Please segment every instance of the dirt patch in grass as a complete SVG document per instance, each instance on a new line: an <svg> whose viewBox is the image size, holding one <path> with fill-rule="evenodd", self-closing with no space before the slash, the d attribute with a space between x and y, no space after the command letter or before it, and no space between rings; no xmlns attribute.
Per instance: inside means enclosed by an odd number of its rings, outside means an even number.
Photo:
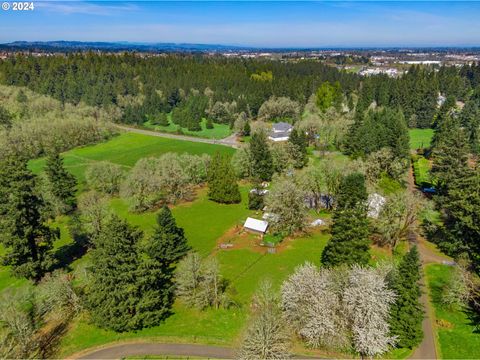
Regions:
<svg viewBox="0 0 480 360"><path fill-rule="evenodd" d="M450 329L454 328L454 324L444 319L437 319L436 321L436 325L441 328Z"/></svg>
<svg viewBox="0 0 480 360"><path fill-rule="evenodd" d="M260 245L262 241L261 236L245 231L241 225L236 225L225 232L217 241L217 246L215 252L220 251L226 251L242 249L247 249L263 254L267 252L267 248Z"/></svg>

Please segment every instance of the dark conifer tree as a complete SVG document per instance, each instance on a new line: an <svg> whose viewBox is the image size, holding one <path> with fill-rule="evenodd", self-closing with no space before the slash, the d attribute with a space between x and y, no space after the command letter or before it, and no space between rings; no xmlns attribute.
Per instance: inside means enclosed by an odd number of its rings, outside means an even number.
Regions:
<svg viewBox="0 0 480 360"><path fill-rule="evenodd" d="M422 325L423 315L423 310L420 301L421 292L419 282L421 277L420 270L420 260L417 247L413 246L407 254L405 254L400 263L391 280L391 288L396 292L397 298L390 311L390 328L392 335L398 336L398 346L411 349L419 344L423 337Z"/></svg>
<svg viewBox="0 0 480 360"><path fill-rule="evenodd" d="M0 163L0 241L6 249L6 254L3 258L3 264L12 266L13 273L17 276L23 276L30 279L39 280L52 266L54 262L51 252L53 242L58 236L58 232L51 229L44 224L41 215L41 209L44 205L43 201L35 192L35 176L28 170L26 161L15 157L9 157Z"/></svg>
<svg viewBox="0 0 480 360"><path fill-rule="evenodd" d="M268 146L266 135L264 132L257 132L252 135L250 143L250 148L252 160L252 168L253 176L257 179L265 181L270 181L274 172L272 156L270 150Z"/></svg>
<svg viewBox="0 0 480 360"><path fill-rule="evenodd" d="M367 217L367 209L366 205L367 195L365 184L365 179L362 174L354 173L343 178L337 198L337 207L333 217L332 236L323 252L321 261L325 266L332 267L344 264L349 265L356 264L367 265L370 258L369 250L370 246L369 232L369 223Z"/></svg>
<svg viewBox="0 0 480 360"><path fill-rule="evenodd" d="M211 118L208 118L206 122L206 128L209 129L213 129L214 127L213 120L212 122Z"/></svg>
<svg viewBox="0 0 480 360"><path fill-rule="evenodd" d="M478 154L480 153L480 107L476 100L469 100L465 105L460 115L461 124L465 129L468 140L470 144L471 150L473 153Z"/></svg>
<svg viewBox="0 0 480 360"><path fill-rule="evenodd" d="M367 265L370 259L369 248L370 250L370 241L369 237L370 233L366 210L364 206L357 206L353 208L341 209L336 210L333 217L332 235L329 241L323 251L321 259L322 264L328 267L333 267L343 265L351 265L356 264L363 265Z"/></svg>
<svg viewBox="0 0 480 360"><path fill-rule="evenodd" d="M294 146L296 150L294 154L296 158L295 159L295 168L301 168L306 165L308 160L307 155L307 147L308 145L306 136L304 132L296 129L293 129L291 133L290 132L289 142Z"/></svg>
<svg viewBox="0 0 480 360"><path fill-rule="evenodd" d="M250 122L247 120L245 123L243 130L243 135L246 136L250 136L251 132L251 129Z"/></svg>
<svg viewBox="0 0 480 360"><path fill-rule="evenodd" d="M449 184L448 193L443 206L445 211L444 218L445 229L448 235L447 239L451 245L452 255L458 255L463 251L467 252L477 272L480 272L480 174L480 166L473 170L469 170ZM460 241L464 244L455 248L456 242Z"/></svg>
<svg viewBox="0 0 480 360"><path fill-rule="evenodd" d="M139 286L137 276L140 263L138 249L138 245L143 233L116 216L112 215L106 221L100 233L94 240L94 248L91 253L92 257L91 265L89 269L89 282L87 292L87 304L94 322L100 327L120 332L138 329L142 326L139 316L138 309L142 295L137 290Z"/></svg>
<svg viewBox="0 0 480 360"><path fill-rule="evenodd" d="M433 165L431 171L436 180L436 186L438 194L436 198L440 203L444 202L449 190L457 179L464 177L469 172L468 161L468 156L469 146L463 130L460 127L457 120L450 117L435 131L434 138L434 148L432 152Z"/></svg>
<svg viewBox="0 0 480 360"><path fill-rule="evenodd" d="M169 125L168 116L166 113L160 112L161 113L157 113L151 120L151 123L155 125L163 126L167 126Z"/></svg>
<svg viewBox="0 0 480 360"><path fill-rule="evenodd" d="M230 162L230 158L216 153L210 163L208 171L208 184L209 190L208 195L210 199L216 202L229 204L241 202L241 196L234 170Z"/></svg>
<svg viewBox="0 0 480 360"><path fill-rule="evenodd" d="M4 107L0 105L0 128L2 127L6 128L10 128L12 124L13 117L12 116Z"/></svg>
<svg viewBox="0 0 480 360"><path fill-rule="evenodd" d="M174 271L179 260L188 252L190 248L185 237L183 229L177 226L176 222L169 208L165 205L160 211L157 217L157 223L153 235L148 242L143 248L143 260L138 272L138 290L141 297L137 309L139 323L144 327L156 326L170 314L172 305L174 300Z"/></svg>
<svg viewBox="0 0 480 360"><path fill-rule="evenodd" d="M55 151L50 154L47 158L45 172L48 178L50 185L52 194L54 195L56 199L67 206L68 210L72 209L76 207L76 199L75 195L77 183L75 177L66 170L63 163L63 159L61 158L59 153Z"/></svg>
<svg viewBox="0 0 480 360"><path fill-rule="evenodd" d="M352 173L342 178L336 198L336 207L339 209L344 209L356 207L358 205L365 205L368 195L366 188L364 175L360 173Z"/></svg>

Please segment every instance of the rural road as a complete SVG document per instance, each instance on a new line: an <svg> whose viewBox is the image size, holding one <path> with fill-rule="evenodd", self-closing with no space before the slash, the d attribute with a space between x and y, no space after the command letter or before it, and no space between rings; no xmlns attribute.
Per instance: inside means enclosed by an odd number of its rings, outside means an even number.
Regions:
<svg viewBox="0 0 480 360"><path fill-rule="evenodd" d="M146 135L159 137L179 140L211 144L218 145L222 145L231 147L236 148L240 147L240 143L238 142L235 133L223 139L210 139L192 136L189 136L171 133L164 133L151 130L143 129L121 125L116 124L115 127L124 131L136 133Z"/></svg>
<svg viewBox="0 0 480 360"><path fill-rule="evenodd" d="M128 344L118 344L91 351L78 356L73 356L74 359L118 359L131 356L161 355L189 357L187 356L218 359L232 359L234 356L234 350L230 348L203 345L185 344L144 343L130 343Z"/></svg>
<svg viewBox="0 0 480 360"><path fill-rule="evenodd" d="M421 281L421 285L423 288L422 294L420 299L425 311L424 318L422 324L422 328L424 336L421 344L417 348L411 356L410 359L437 359L437 354L435 342L434 324L435 320L434 314L425 280L425 266L430 263L441 263L447 258L439 255L426 246L426 240L420 235L416 229L413 229L409 236L411 242L416 244L418 248L423 269L423 275ZM413 193L417 192L420 193L414 182L413 168L411 166L408 176L408 190Z"/></svg>

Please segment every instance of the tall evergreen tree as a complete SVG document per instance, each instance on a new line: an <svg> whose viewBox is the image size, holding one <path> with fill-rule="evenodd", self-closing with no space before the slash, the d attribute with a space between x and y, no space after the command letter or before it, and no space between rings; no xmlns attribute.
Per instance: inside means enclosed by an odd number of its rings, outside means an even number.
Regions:
<svg viewBox="0 0 480 360"><path fill-rule="evenodd" d="M183 229L177 226L176 222L169 208L165 205L160 211L157 217L157 223L153 235L143 249L144 258L138 272L138 290L141 295L141 298L137 307L138 316L138 320L142 327L148 327L157 325L170 314L170 310L174 300L174 283L173 279L176 266L179 260L186 255L190 248L185 237Z"/></svg>
<svg viewBox="0 0 480 360"><path fill-rule="evenodd" d="M94 248L91 253L92 257L91 265L89 269L90 279L87 294L87 304L94 322L100 327L122 332L140 328L142 324L139 318L138 305L142 296L138 289L137 273L140 263L138 251L138 243L142 236L142 232L135 228L130 226L126 221L122 220L115 215L111 215L106 221L100 233L94 240Z"/></svg>
<svg viewBox="0 0 480 360"><path fill-rule="evenodd" d="M369 223L367 217L367 207L366 205L367 195L364 176L358 173L354 173L343 178L340 186L339 193L337 197L337 207L333 217L332 236L323 251L321 261L325 266L332 267L345 264L348 265L357 264L364 265L368 264L370 257L369 251L370 245L369 232Z"/></svg>
<svg viewBox="0 0 480 360"><path fill-rule="evenodd" d="M236 176L233 168L230 162L230 158L216 153L210 163L208 171L208 184L209 190L208 195L210 199L216 202L229 204L234 203L239 203L241 200L241 196L237 182Z"/></svg>
<svg viewBox="0 0 480 360"><path fill-rule="evenodd" d="M420 301L421 292L419 282L421 277L420 270L420 260L417 247L413 246L407 254L405 254L400 263L391 280L391 286L397 296L395 303L391 306L390 315L390 327L392 335L398 336L398 346L405 348L412 348L418 345L421 341L423 337L422 325L423 315L423 310Z"/></svg>
<svg viewBox="0 0 480 360"><path fill-rule="evenodd" d="M359 205L363 205L367 202L368 195L365 183L365 178L363 174L359 173L352 173L342 178L341 181L336 199L337 207L339 209L344 209L351 208L355 207Z"/></svg>
<svg viewBox="0 0 480 360"><path fill-rule="evenodd" d="M452 250L457 254L465 249L477 271L480 272L480 170L479 166L474 170L468 170L461 176L451 182L448 187L448 192L443 207L445 211L444 216L444 222L448 237L447 238L452 245L457 241L461 241L464 246Z"/></svg>
<svg viewBox="0 0 480 360"><path fill-rule="evenodd" d="M473 153L478 154L480 153L480 107L477 101L471 100L465 104L465 106L460 114L461 124L465 129L468 140L470 144L471 150Z"/></svg>
<svg viewBox="0 0 480 360"><path fill-rule="evenodd" d="M55 151L47 156L45 171L48 178L53 196L59 201L67 206L68 210L72 209L76 207L76 200L75 195L77 183L75 177L66 170L64 166L63 161L58 152Z"/></svg>
<svg viewBox="0 0 480 360"><path fill-rule="evenodd" d="M439 203L443 203L448 192L449 188L451 188L455 181L463 177L469 172L468 161L468 156L469 146L463 130L460 127L457 120L450 117L436 129L434 139L434 148L432 152L433 163L431 172L436 180L437 196L436 198Z"/></svg>
<svg viewBox="0 0 480 360"><path fill-rule="evenodd" d="M250 143L250 147L252 166L252 170L253 176L257 179L265 181L270 181L274 172L272 156L270 150L268 146L266 135L264 132L257 132L252 135Z"/></svg>
<svg viewBox="0 0 480 360"><path fill-rule="evenodd" d="M2 127L6 128L10 128L12 124L13 117L12 116L4 107L0 105L0 128Z"/></svg>
<svg viewBox="0 0 480 360"><path fill-rule="evenodd" d="M369 225L365 207L358 206L353 208L336 210L333 217L332 235L322 253L321 262L328 267L333 267L341 265L352 265L354 264L367 265L370 259L369 248L370 250Z"/></svg>
<svg viewBox="0 0 480 360"><path fill-rule="evenodd" d="M307 139L304 132L300 130L295 129L294 128L290 134L289 141L295 148L295 164L297 168L301 168L306 165L308 160L307 155L307 145L308 147Z"/></svg>
<svg viewBox="0 0 480 360"><path fill-rule="evenodd" d="M35 280L39 280L45 272L49 270L53 264L53 258L51 254L52 243L58 236L58 232L51 229L45 225L41 216L41 209L44 205L43 201L35 192L35 176L28 170L26 161L17 157L9 157L0 163L0 242L6 247L6 254L3 258L3 264L12 266L13 273L18 276L23 276Z"/></svg>

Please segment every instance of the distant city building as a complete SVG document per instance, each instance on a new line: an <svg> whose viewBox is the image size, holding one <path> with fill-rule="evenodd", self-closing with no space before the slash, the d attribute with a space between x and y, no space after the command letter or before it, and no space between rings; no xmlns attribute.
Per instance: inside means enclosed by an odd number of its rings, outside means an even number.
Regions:
<svg viewBox="0 0 480 360"><path fill-rule="evenodd" d="M278 142L283 141L287 141L289 138L290 134L294 127L290 124L285 122L279 122L274 124L273 124L271 133L270 134L268 138L273 141Z"/></svg>
<svg viewBox="0 0 480 360"><path fill-rule="evenodd" d="M399 74L398 70L394 68L384 68L379 67L375 68L368 68L362 69L359 73L359 75L366 76L376 75L381 74L385 74L389 76L390 77L397 77Z"/></svg>

